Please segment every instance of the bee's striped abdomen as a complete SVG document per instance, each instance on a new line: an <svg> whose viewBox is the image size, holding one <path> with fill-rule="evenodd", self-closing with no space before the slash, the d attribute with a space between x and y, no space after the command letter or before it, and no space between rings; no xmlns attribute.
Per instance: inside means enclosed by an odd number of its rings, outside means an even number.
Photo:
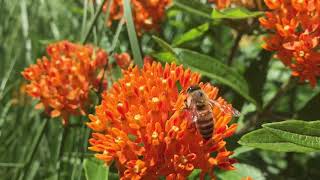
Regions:
<svg viewBox="0 0 320 180"><path fill-rule="evenodd" d="M205 140L207 140L211 138L213 133L213 116L210 108L204 110L198 111L198 118L196 124L197 128L199 132Z"/></svg>

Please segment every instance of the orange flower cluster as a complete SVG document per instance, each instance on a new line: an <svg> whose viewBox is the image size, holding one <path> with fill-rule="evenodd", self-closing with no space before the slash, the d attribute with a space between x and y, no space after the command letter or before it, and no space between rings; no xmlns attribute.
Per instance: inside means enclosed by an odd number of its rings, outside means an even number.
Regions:
<svg viewBox="0 0 320 180"><path fill-rule="evenodd" d="M241 6L249 8L254 8L256 6L255 1L256 0L208 0L209 3L215 3L218 9L222 9L230 7L232 5Z"/></svg>
<svg viewBox="0 0 320 180"><path fill-rule="evenodd" d="M86 106L89 101L89 90L100 85L100 81L103 73L103 67L108 61L106 52L101 49L96 50L92 47L79 45L66 41L62 41L57 43L52 44L47 47L47 52L49 56L37 60L37 64L34 64L24 70L22 74L25 78L31 82L26 87L26 92L32 97L40 99L41 103L36 106L39 108L44 106L45 110L53 117L61 116L65 125L70 114L76 115L80 114L84 115L86 110ZM98 73L100 69L100 76Z"/></svg>
<svg viewBox="0 0 320 180"><path fill-rule="evenodd" d="M214 133L211 139L207 141L203 140L196 128L190 125L190 120L188 115L188 111L184 110L185 106L184 101L186 98L185 90L191 85L199 84L202 89L211 99L215 99L220 103L227 106L231 106L218 96L218 89L208 84L199 83L200 75L196 73L192 73L189 69L185 70L180 66L166 64L164 69L160 63L148 63L150 57L145 62L143 69L140 70L136 67L130 67L124 73L123 78L113 85L111 89L103 94L103 100L101 105L97 106L95 115L89 115L90 121L87 125L95 131L89 141L91 145L90 150L97 152L96 157L108 164L114 161L119 171L121 179L155 179L161 176L174 180L186 178L195 168L202 169L201 178L207 173L213 177L213 169L216 167L227 170L234 169L233 165L236 161L228 157L233 153L226 149L224 139L232 135L236 131L237 124L228 125L232 116L223 112L217 107L213 107L214 123Z"/></svg>
<svg viewBox="0 0 320 180"><path fill-rule="evenodd" d="M122 53L120 54L115 54L114 57L117 64L121 69L127 69L133 62L129 54L127 53Z"/></svg>
<svg viewBox="0 0 320 180"><path fill-rule="evenodd" d="M133 18L137 32L140 34L144 31L157 30L159 30L159 26L165 15L165 9L171 2L171 0L131 0L132 8ZM113 1L110 8L110 18L108 23L109 25L111 24L113 20L120 20L124 14L124 11L123 0L113 0ZM106 0L105 5L103 10L106 11L108 2L108 0Z"/></svg>
<svg viewBox="0 0 320 180"><path fill-rule="evenodd" d="M287 66L292 69L292 76L299 76L302 81L308 81L314 87L317 83L317 79L320 75L320 54L318 50L319 48L320 26L320 1L310 0L265 0L266 5L272 10L266 13L266 17L259 19L262 26L274 32L269 37L265 39L266 44L264 46L265 49L277 52L276 56Z"/></svg>

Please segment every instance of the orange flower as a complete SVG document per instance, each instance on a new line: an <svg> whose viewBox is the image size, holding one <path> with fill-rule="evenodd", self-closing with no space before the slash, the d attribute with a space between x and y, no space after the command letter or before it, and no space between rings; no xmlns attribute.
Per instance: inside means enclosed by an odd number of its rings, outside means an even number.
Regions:
<svg viewBox="0 0 320 180"><path fill-rule="evenodd" d="M89 115L90 121L87 125L96 132L92 134L92 138L89 141L91 145L90 149L96 152L96 157L108 164L114 159L122 179L154 179L164 175L169 179L184 179L191 173L193 169L202 169L202 178L206 172L213 176L213 169L217 167L227 170L234 169L235 160L228 158L233 153L226 149L224 139L232 135L236 129L236 124L228 125L232 117L228 114L221 112L220 108L213 106L214 126L214 132L212 138L206 142L194 127L189 125L190 119L188 119L188 111L182 110L185 106L184 101L187 97L185 90L192 85L198 84L205 93L211 98L226 106L231 106L222 99L217 97L218 89L208 84L199 83L200 76L196 73L192 73L189 69L185 70L182 65L180 66L166 64L164 69L160 63L153 62L149 64L150 58L145 58L145 62L144 67L140 70L136 67L129 67L128 70L123 71L123 78L114 84L111 89L103 93L103 99L101 105L97 105L95 115ZM214 151L217 156L210 157Z"/></svg>
<svg viewBox="0 0 320 180"><path fill-rule="evenodd" d="M26 92L32 97L40 99L41 103L36 106L39 107L44 107L47 112L53 117L62 116L64 125L67 122L69 115L85 114L89 100L88 94L90 89L99 85L101 77L98 77L97 72L101 71L100 76L103 71L103 67L107 62L107 53L100 49L95 50L90 46L77 45L67 41L63 41L52 44L47 47L47 52L49 56L37 60L37 64L34 64L24 70L22 74L25 78L31 82L26 87Z"/></svg>
<svg viewBox="0 0 320 180"><path fill-rule="evenodd" d="M265 39L266 44L263 47L268 50L277 52L276 57L280 59L285 65L292 69L292 76L299 76L301 81L308 81L312 87L315 87L317 83L317 79L320 75L320 62L319 43L320 33L319 29L320 25L320 7L320 3L318 1L296 0L265 0L266 4L272 11L266 13L266 17L260 18L260 22L263 27L272 31L271 35Z"/></svg>
<svg viewBox="0 0 320 180"><path fill-rule="evenodd" d="M243 6L249 8L254 8L256 5L254 0L208 0L209 3L215 3L218 9L222 9L230 7L232 5Z"/></svg>
<svg viewBox="0 0 320 180"><path fill-rule="evenodd" d="M127 69L132 62L132 60L129 54L127 53L123 53L119 54L115 54L114 57L117 64L121 69Z"/></svg>
<svg viewBox="0 0 320 180"><path fill-rule="evenodd" d="M171 0L131 0L132 8L133 18L137 32L141 35L142 31L158 30L159 26L165 15L165 9L171 2ZM108 21L108 25L111 25L113 20L120 20L122 17L124 13L123 0L113 0L110 10L110 18ZM108 10L107 9L108 0L106 0L104 8L104 11Z"/></svg>

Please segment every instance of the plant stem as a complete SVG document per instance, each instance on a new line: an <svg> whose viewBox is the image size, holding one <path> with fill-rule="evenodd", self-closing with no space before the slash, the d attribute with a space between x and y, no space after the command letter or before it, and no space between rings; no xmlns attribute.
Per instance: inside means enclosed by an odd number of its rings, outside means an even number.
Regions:
<svg viewBox="0 0 320 180"><path fill-rule="evenodd" d="M291 76L289 80L284 84L282 86L277 92L271 99L264 107L261 113L259 114L263 115L271 110L273 106L280 98L282 96L295 85L295 80L293 76Z"/></svg>
<svg viewBox="0 0 320 180"><path fill-rule="evenodd" d="M34 143L32 145L31 150L32 148L31 153L28 154L26 160L23 164L23 166L17 166L19 167L23 167L24 171L24 172L28 172L29 169L33 159L37 150L41 140L44 134L45 130L46 127L48 122L48 118L44 118L42 124L40 126L40 130L39 130L37 135L36 135ZM23 175L27 173L20 173L20 180L21 176L25 176Z"/></svg>
<svg viewBox="0 0 320 180"><path fill-rule="evenodd" d="M87 41L90 35L93 30L93 28L95 25L97 21L97 20L101 13L104 5L104 2L102 2L98 9L98 10L95 15L94 18L91 23L89 27L89 29L86 34L84 40L83 38L82 44L85 44Z"/></svg>
<svg viewBox="0 0 320 180"><path fill-rule="evenodd" d="M58 147L57 156L57 162L56 166L57 174L57 178L60 179L60 172L61 162L61 158L63 153L62 149L63 150L65 143L66 138L68 133L69 128L70 127L66 126L62 128L64 129L63 130L60 137L60 143Z"/></svg>
<svg viewBox="0 0 320 180"><path fill-rule="evenodd" d="M260 125L265 121L261 118L267 116L270 112L275 104L280 100L283 95L295 86L296 82L295 78L292 75L289 80L284 84L281 87L266 105L265 105L261 111L254 115L252 117L246 124L246 125L244 128L237 132L237 134L242 135L247 132L252 128L260 126ZM259 119L259 123L258 121Z"/></svg>
<svg viewBox="0 0 320 180"><path fill-rule="evenodd" d="M240 41L242 38L243 34L242 32L238 32L235 40L233 45L229 56L227 62L228 65L231 66L235 55L238 49Z"/></svg>

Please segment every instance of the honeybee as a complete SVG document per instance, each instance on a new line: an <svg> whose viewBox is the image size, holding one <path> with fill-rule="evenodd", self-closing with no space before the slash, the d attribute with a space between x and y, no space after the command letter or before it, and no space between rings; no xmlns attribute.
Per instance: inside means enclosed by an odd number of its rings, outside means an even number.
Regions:
<svg viewBox="0 0 320 180"><path fill-rule="evenodd" d="M231 107L223 105L216 101L209 98L205 92L197 85L194 86L190 86L187 90L187 97L185 100L185 109L189 112L190 112L191 117L190 118L192 124L194 124L204 140L209 140L212 136L214 128L214 117L212 112L212 108L215 106L219 108L223 112L227 114L229 114L235 117L239 117L241 113L237 110Z"/></svg>

